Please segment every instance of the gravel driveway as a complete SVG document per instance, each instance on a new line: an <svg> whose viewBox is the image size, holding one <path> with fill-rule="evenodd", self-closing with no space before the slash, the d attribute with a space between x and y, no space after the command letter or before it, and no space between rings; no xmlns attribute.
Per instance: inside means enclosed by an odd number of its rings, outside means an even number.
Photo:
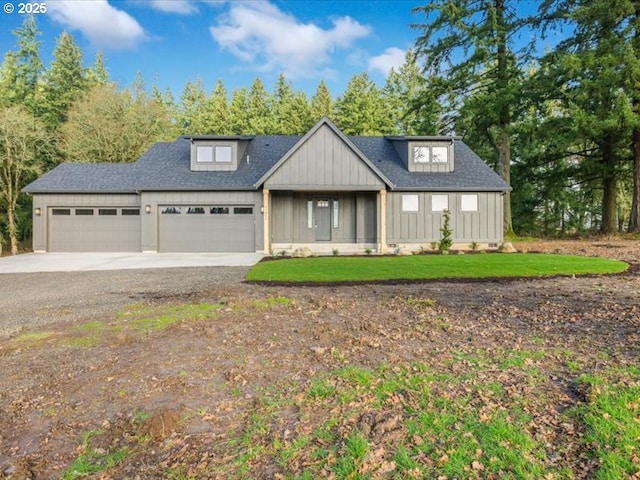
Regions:
<svg viewBox="0 0 640 480"><path fill-rule="evenodd" d="M179 268L80 272L12 273L0 275L0 337L5 337L19 331L51 323L80 320L90 320L101 315L117 312L128 304L163 298L194 296L206 293L212 286L239 286L250 267L196 267L192 268Z"/></svg>

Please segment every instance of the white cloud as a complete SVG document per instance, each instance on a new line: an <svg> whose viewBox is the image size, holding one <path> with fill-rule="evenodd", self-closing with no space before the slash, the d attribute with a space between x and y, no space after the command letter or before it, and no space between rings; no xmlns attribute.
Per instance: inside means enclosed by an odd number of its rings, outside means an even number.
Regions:
<svg viewBox="0 0 640 480"><path fill-rule="evenodd" d="M368 70L371 71L377 70L382 73L386 77L389 73L392 67L398 72L399 67L403 65L405 60L406 51L395 47L388 48L381 54L370 58L368 64Z"/></svg>
<svg viewBox="0 0 640 480"><path fill-rule="evenodd" d="M210 33L218 44L246 63L265 71L280 70L290 77L311 77L317 75L321 68L331 62L331 54L337 50L349 48L355 41L370 34L370 28L361 24L349 17L331 18L333 27L325 29L310 23L302 23L291 15L283 12L267 1L253 1L251 2L233 2L228 13L219 17L217 25L210 27Z"/></svg>
<svg viewBox="0 0 640 480"><path fill-rule="evenodd" d="M148 3L153 9L167 13L174 13L182 15L189 15L198 13L198 8L193 0L152 0Z"/></svg>
<svg viewBox="0 0 640 480"><path fill-rule="evenodd" d="M138 22L129 14L110 5L107 0L95 0L90 2L70 0L47 1L48 12L53 20L72 30L79 30L93 44L101 48L114 50L131 48L135 46L146 38L144 30Z"/></svg>

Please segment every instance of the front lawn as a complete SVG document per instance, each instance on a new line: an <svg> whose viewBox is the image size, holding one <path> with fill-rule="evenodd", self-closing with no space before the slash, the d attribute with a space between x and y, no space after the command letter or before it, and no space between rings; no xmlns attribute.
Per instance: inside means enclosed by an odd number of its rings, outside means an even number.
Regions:
<svg viewBox="0 0 640 480"><path fill-rule="evenodd" d="M246 277L248 281L269 282L350 282L414 280L457 278L524 277L563 275L609 274L624 272L629 265L621 261L601 258L566 255L534 254L493 254L392 256L374 257L321 257L286 259L274 261L263 261L254 266Z"/></svg>

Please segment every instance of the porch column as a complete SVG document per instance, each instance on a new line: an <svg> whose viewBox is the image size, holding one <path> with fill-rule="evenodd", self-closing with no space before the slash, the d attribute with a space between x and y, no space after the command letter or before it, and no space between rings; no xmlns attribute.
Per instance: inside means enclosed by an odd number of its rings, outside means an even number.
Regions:
<svg viewBox="0 0 640 480"><path fill-rule="evenodd" d="M264 251L265 255L269 255L271 247L270 246L270 189L263 189L263 235Z"/></svg>
<svg viewBox="0 0 640 480"><path fill-rule="evenodd" d="M379 246L378 251L382 254L386 253L387 249L386 234L386 222L387 218L386 209L386 197L387 191L384 189L379 191L380 207L380 231Z"/></svg>

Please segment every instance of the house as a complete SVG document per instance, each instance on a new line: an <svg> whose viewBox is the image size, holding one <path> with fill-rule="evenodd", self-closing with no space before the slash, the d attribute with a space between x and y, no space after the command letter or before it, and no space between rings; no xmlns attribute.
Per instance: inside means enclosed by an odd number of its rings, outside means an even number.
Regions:
<svg viewBox="0 0 640 480"><path fill-rule="evenodd" d="M450 210L454 244L466 248L473 242L484 248L496 247L503 239L503 194L511 188L457 137L432 136L390 137L346 136L325 117L303 136L184 136L171 143L156 143L134 164L61 164L23 189L33 196L33 251L65 252L96 251L157 252L281 252L307 247L314 252L387 252L392 248L421 249L440 239L444 209Z"/></svg>

